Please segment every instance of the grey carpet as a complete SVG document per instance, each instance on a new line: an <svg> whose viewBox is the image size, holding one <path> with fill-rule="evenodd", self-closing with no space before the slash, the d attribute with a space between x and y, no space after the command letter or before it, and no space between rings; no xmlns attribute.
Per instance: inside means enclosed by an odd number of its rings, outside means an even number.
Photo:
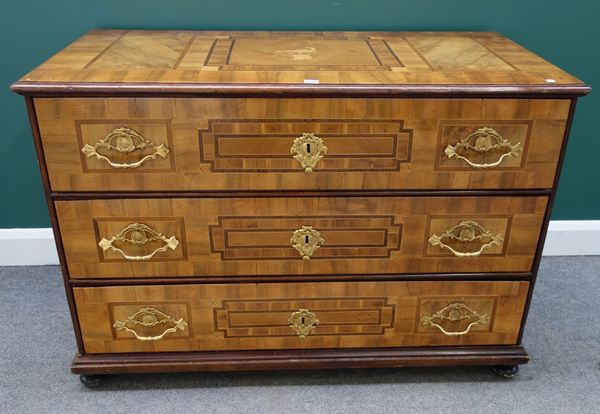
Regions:
<svg viewBox="0 0 600 414"><path fill-rule="evenodd" d="M113 376L98 389L86 389L69 370L70 359L76 351L58 267L0 267L0 314L2 318L0 345L0 413L135 413L139 412L160 413L431 413L600 413L600 257L575 257L570 258L544 258L523 342L532 356L532 361L521 368L519 376L512 380L499 379L486 368L373 369L355 370L188 374L124 375Z"/></svg>

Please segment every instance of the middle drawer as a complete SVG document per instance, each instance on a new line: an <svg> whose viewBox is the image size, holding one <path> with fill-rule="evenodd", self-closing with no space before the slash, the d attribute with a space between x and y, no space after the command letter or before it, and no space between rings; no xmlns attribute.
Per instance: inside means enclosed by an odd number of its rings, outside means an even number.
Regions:
<svg viewBox="0 0 600 414"><path fill-rule="evenodd" d="M69 274L73 278L173 277L200 276L310 275L493 272L528 272L531 268L548 199L544 196L402 197L327 197L198 198L106 199L55 201Z"/></svg>

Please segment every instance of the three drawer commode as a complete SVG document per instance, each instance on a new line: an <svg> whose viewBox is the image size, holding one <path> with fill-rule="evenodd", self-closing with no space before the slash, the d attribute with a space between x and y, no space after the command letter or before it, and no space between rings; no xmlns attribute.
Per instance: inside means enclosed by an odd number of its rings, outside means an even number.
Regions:
<svg viewBox="0 0 600 414"><path fill-rule="evenodd" d="M71 368L88 385L97 384L102 373L449 365L490 365L501 375L512 376L529 357L520 342L538 268L576 99L591 91L585 84L497 33L229 32L93 30L12 85L14 91L25 95L79 349Z"/></svg>

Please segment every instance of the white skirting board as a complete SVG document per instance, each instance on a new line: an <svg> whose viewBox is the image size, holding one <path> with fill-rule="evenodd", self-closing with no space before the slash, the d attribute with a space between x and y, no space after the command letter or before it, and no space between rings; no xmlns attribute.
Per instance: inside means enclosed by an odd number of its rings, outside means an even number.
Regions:
<svg viewBox="0 0 600 414"><path fill-rule="evenodd" d="M0 266L41 265L58 264L58 256L54 239L53 233L51 228L34 228L24 229L16 228L14 229L0 229Z"/></svg>
<svg viewBox="0 0 600 414"><path fill-rule="evenodd" d="M48 228L39 228L37 229L0 229L0 266L43 265L58 265L58 258L52 230ZM544 249L542 255L551 256L600 255L600 220L575 220L573 221L551 221Z"/></svg>

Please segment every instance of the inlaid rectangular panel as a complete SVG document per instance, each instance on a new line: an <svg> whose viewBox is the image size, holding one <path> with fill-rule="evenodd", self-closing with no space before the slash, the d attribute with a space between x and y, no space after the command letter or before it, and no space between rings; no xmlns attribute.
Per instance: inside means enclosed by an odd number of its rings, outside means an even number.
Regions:
<svg viewBox="0 0 600 414"><path fill-rule="evenodd" d="M187 243L185 235L185 225L182 217L163 218L141 217L127 217L123 218L115 217L108 218L104 217L94 218L94 230L99 241L98 246L99 257L102 262L129 260L153 260L157 261L182 260L187 260Z"/></svg>
<svg viewBox="0 0 600 414"><path fill-rule="evenodd" d="M390 70L404 66L385 39L379 38L372 39L368 37L362 39L341 37L337 39L303 39L298 37L264 38L252 38L239 36L231 36L224 39L215 39L213 48L209 53L205 62L207 67L216 66L221 70L236 71L255 71L268 70L272 71L317 70L353 70L357 71Z"/></svg>
<svg viewBox="0 0 600 414"><path fill-rule="evenodd" d="M414 197L327 197L316 197L108 199L55 201L69 275L74 278L115 278L181 276L247 276L371 274L482 272L529 272L533 263L548 198L544 196Z"/></svg>
<svg viewBox="0 0 600 414"><path fill-rule="evenodd" d="M404 38L427 63L432 70L451 71L484 71L488 70L493 71L516 71L517 69L493 52L475 37L467 36L463 36L449 37L441 35L435 36L409 36Z"/></svg>
<svg viewBox="0 0 600 414"><path fill-rule="evenodd" d="M207 130L200 130L201 163L210 163L211 172L281 172L297 172L303 166L291 155L291 144L304 133L299 131L310 131L326 142L326 149L323 153L323 157L314 168L315 171L398 171L402 162L408 162L411 150L412 131L403 128L403 121L383 121L375 119L353 120L319 120L284 119L280 120L209 120ZM319 148L312 148L313 152Z"/></svg>
<svg viewBox="0 0 600 414"><path fill-rule="evenodd" d="M146 70L153 69L174 69L183 57L194 37L191 33L181 32L177 33L173 32L135 33L132 32L116 37L113 42L98 55L86 64L85 69L105 71L111 68Z"/></svg>
<svg viewBox="0 0 600 414"><path fill-rule="evenodd" d="M183 301L179 302L171 300L159 301L147 301L142 308L136 298L128 302L111 302L108 306L108 317L112 324L112 334L113 340L130 340L132 336L141 341L157 341L167 335L171 338L193 338L193 327L188 325L185 329L174 328L179 320L188 321L191 317L191 305L189 301ZM85 311L81 311L79 315L85 315ZM177 315L176 319L170 315Z"/></svg>
<svg viewBox="0 0 600 414"><path fill-rule="evenodd" d="M272 349L441 346L487 345L507 345L516 344L529 286L528 282L506 282L447 281L443 282L351 282L228 284L125 286L73 288L86 353L155 352Z"/></svg>
<svg viewBox="0 0 600 414"><path fill-rule="evenodd" d="M439 155L436 167L440 170L492 170L501 171L522 169L528 154L532 157L535 156L527 152L532 128L532 122L515 121L497 122L490 121L483 128L480 122L464 121L452 122L440 121L438 148L445 148ZM531 158L527 160L532 164L539 160Z"/></svg>
<svg viewBox="0 0 600 414"><path fill-rule="evenodd" d="M426 233L440 237L440 244L428 242L425 247L424 256L444 256L452 253L459 254L463 252L485 252L485 256L496 255L500 256L506 254L505 249L508 245L503 241L510 238L510 234L512 215L489 215L472 220L462 215L454 216L450 214L442 215L429 215ZM498 243L492 243L495 239Z"/></svg>
<svg viewBox="0 0 600 414"><path fill-rule="evenodd" d="M319 335L384 335L386 328L392 327L395 316L395 305L387 304L387 297L344 297L313 299L302 298L255 300L222 300L222 308L214 308L214 318L217 331L223 332L223 336L227 338L295 336L299 335L288 325L291 314L298 312L297 316L301 322L303 317L305 326L309 321L310 311L318 316L318 331L310 332L310 336ZM305 308L309 308L308 312L299 312Z"/></svg>
<svg viewBox="0 0 600 414"><path fill-rule="evenodd" d="M392 252L397 252L400 248L402 224L394 222L396 216L379 216L375 215L357 216L340 215L336 216L238 217L219 217L218 225L210 226L211 250L220 253L222 261L278 259L285 260L298 258L298 251L289 248L291 235L307 223L318 230L325 242L319 248L314 257L322 259L365 258L389 258Z"/></svg>
<svg viewBox="0 0 600 414"><path fill-rule="evenodd" d="M85 173L93 172L102 173L115 173L142 168L146 173L155 172L160 173L176 171L175 166L175 158L168 148L173 148L172 130L169 120L120 120L102 119L100 120L85 120L76 122L77 146L81 148L80 155L82 168Z"/></svg>
<svg viewBox="0 0 600 414"><path fill-rule="evenodd" d="M52 191L306 190L471 189L552 188L570 106L570 100L436 99L387 99L189 98L35 98L35 106Z"/></svg>
<svg viewBox="0 0 600 414"><path fill-rule="evenodd" d="M458 296L454 297L441 297L437 296L427 297L423 296L418 298L417 307L418 311L416 320L421 322L417 324L416 333L432 334L432 332L441 333L447 336L472 333L481 332L493 332L494 318L498 304L499 296L470 296L466 298Z"/></svg>

